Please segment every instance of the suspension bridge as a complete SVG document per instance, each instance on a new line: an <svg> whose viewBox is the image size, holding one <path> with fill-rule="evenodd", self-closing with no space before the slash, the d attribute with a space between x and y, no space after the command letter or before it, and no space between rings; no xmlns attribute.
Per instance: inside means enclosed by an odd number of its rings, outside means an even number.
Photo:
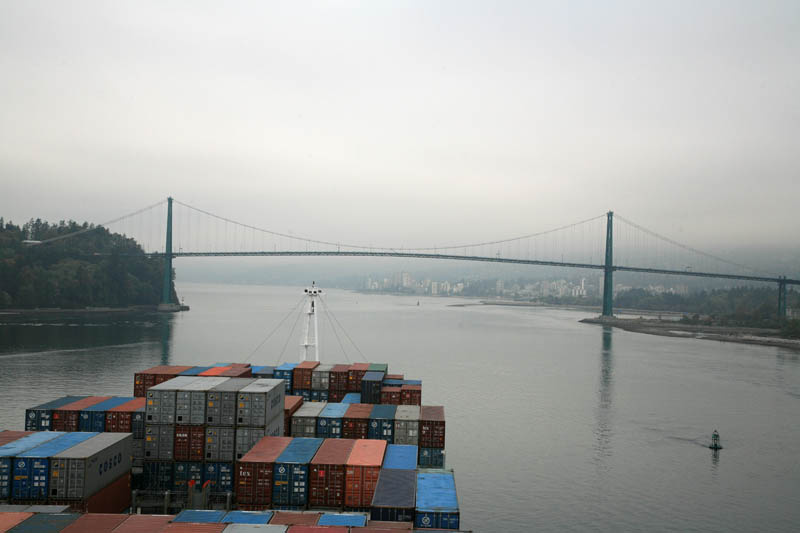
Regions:
<svg viewBox="0 0 800 533"><path fill-rule="evenodd" d="M612 212L548 230L493 241L432 247L398 248L369 246L308 238L262 228L236 221L170 198L99 225L29 244L40 245L73 237L103 227L136 239L147 256L164 258L162 304L166 309L178 303L172 301L172 265L174 259L184 257L320 256L337 257L385 257L450 260L568 268L602 271L602 316L613 316L614 272L631 272L667 276L683 276L771 283L777 286L777 308L779 317L785 317L787 286L800 285L800 280L758 270L694 248L657 233Z"/></svg>

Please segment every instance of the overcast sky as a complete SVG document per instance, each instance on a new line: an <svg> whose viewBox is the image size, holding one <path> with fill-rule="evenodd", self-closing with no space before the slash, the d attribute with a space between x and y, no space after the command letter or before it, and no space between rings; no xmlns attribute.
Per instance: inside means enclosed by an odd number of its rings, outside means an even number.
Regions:
<svg viewBox="0 0 800 533"><path fill-rule="evenodd" d="M613 210L641 224L689 244L714 248L784 239L797 247L800 183L800 1L538 2L250 2L44 2L8 0L0 5L0 215L19 221L33 217L103 221L169 196L262 227L324 239L393 246L482 241L546 229Z"/></svg>

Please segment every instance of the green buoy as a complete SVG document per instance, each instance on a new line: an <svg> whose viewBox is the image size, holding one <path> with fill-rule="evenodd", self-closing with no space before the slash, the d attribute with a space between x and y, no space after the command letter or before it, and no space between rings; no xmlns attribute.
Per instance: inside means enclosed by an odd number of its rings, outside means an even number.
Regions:
<svg viewBox="0 0 800 533"><path fill-rule="evenodd" d="M714 430L712 434L712 442L709 448L713 450L718 450L722 449L722 446L720 442L720 436L718 432L719 431Z"/></svg>

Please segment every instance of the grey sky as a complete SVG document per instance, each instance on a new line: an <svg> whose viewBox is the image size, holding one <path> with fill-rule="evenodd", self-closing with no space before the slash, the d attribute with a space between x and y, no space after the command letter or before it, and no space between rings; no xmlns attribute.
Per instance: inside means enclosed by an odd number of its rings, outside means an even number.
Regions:
<svg viewBox="0 0 800 533"><path fill-rule="evenodd" d="M193 205L263 227L325 239L401 246L480 241L546 229L613 210L639 223L693 245L711 247L784 239L798 245L796 207L800 192L800 4L796 2L314 2L34 2L26 0L0 2L0 214L18 221L31 217L106 220L171 195Z"/></svg>

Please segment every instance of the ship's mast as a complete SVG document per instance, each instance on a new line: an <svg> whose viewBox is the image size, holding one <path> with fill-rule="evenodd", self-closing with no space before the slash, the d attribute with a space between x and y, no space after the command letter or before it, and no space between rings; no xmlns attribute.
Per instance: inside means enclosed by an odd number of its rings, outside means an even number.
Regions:
<svg viewBox="0 0 800 533"><path fill-rule="evenodd" d="M304 289L308 297L308 302L306 308L306 318L304 326L304 337L301 346L301 362L311 360L309 356L309 350L312 346L314 350L314 361L319 361L319 333L316 310L316 298L321 295L322 290L316 287L312 280L312 287ZM313 335L310 333L313 325Z"/></svg>

